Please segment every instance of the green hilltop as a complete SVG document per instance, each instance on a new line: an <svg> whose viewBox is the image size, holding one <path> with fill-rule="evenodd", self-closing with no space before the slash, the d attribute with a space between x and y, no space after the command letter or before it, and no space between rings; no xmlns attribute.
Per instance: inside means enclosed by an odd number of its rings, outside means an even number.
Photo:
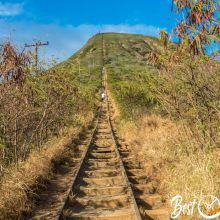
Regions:
<svg viewBox="0 0 220 220"><path fill-rule="evenodd" d="M154 97L150 94L148 89L149 79L155 71L154 67L148 63L147 56L152 50L158 52L163 48L158 38L141 35L112 33L101 33L94 36L76 53L68 59L57 66L55 69L60 72L67 72L73 76L75 84L85 93L86 91L86 99L88 99L94 104L98 104L98 95L101 84L101 75L103 64L106 68L108 73L108 85L113 95L123 112L123 117L134 117L141 113L148 111L150 107L154 105Z"/></svg>

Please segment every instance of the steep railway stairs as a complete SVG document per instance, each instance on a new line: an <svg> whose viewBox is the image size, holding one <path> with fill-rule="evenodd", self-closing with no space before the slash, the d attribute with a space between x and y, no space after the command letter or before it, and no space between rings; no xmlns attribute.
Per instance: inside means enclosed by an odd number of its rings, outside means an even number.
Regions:
<svg viewBox="0 0 220 220"><path fill-rule="evenodd" d="M73 161L70 165L69 170L69 174L65 177L59 176L54 182L64 181L64 184L60 188L53 187L53 189L43 192L44 198L39 200L39 205L36 209L31 219L100 219L104 220L115 219L113 220L146 219L151 220L153 219L166 220L170 219L166 209L158 209L163 206L161 197L155 193L155 189L138 162L133 160L128 146L119 138L112 119L109 115L112 110L112 106L109 100L102 103L93 129L88 134L86 139L82 141L79 145L75 147L73 155ZM66 177L69 181L65 183Z"/></svg>

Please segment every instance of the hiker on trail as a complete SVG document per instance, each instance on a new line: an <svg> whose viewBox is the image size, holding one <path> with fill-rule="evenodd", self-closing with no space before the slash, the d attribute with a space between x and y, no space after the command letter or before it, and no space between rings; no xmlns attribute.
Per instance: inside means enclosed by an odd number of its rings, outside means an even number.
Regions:
<svg viewBox="0 0 220 220"><path fill-rule="evenodd" d="M104 101L106 96L104 92L102 92L101 95L101 101Z"/></svg>

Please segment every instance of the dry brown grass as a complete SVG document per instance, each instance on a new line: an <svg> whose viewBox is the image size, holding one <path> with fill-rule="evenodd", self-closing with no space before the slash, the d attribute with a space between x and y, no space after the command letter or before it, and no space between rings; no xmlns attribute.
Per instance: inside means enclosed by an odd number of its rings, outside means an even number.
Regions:
<svg viewBox="0 0 220 220"><path fill-rule="evenodd" d="M17 219L23 212L27 212L31 210L33 204L30 199L34 192L32 191L33 187L35 188L47 180L51 177L54 161L61 161L66 148L71 142L79 133L81 129L81 126L80 127L70 128L62 132L62 136L55 138L51 140L46 144L41 152L33 151L28 159L24 162L19 164L18 168L13 167L9 168L1 180L0 185L0 219ZM91 115L89 115L88 118L81 121L81 125L87 124L91 119Z"/></svg>
<svg viewBox="0 0 220 220"><path fill-rule="evenodd" d="M220 153L219 148L210 152L195 151L192 149L199 149L195 146L196 142L190 145L181 125L177 125L168 119L164 119L159 116L153 115L148 115L141 119L137 126L132 122L119 123L119 128L120 134L124 137L131 147L132 150L135 157L145 165L147 174L152 176L152 178L160 181L159 193L164 196L168 203L173 196L178 195L182 195L185 202L191 202L195 198L199 199L204 195L213 195L219 198L220 196ZM186 152L186 148L190 153L188 156Z"/></svg>

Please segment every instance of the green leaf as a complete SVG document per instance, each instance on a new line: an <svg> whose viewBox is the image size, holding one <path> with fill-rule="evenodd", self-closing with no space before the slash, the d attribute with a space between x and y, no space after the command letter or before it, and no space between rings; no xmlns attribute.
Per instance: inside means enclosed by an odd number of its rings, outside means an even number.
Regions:
<svg viewBox="0 0 220 220"><path fill-rule="evenodd" d="M1 143L0 144L0 149L2 149L6 148L6 145Z"/></svg>

